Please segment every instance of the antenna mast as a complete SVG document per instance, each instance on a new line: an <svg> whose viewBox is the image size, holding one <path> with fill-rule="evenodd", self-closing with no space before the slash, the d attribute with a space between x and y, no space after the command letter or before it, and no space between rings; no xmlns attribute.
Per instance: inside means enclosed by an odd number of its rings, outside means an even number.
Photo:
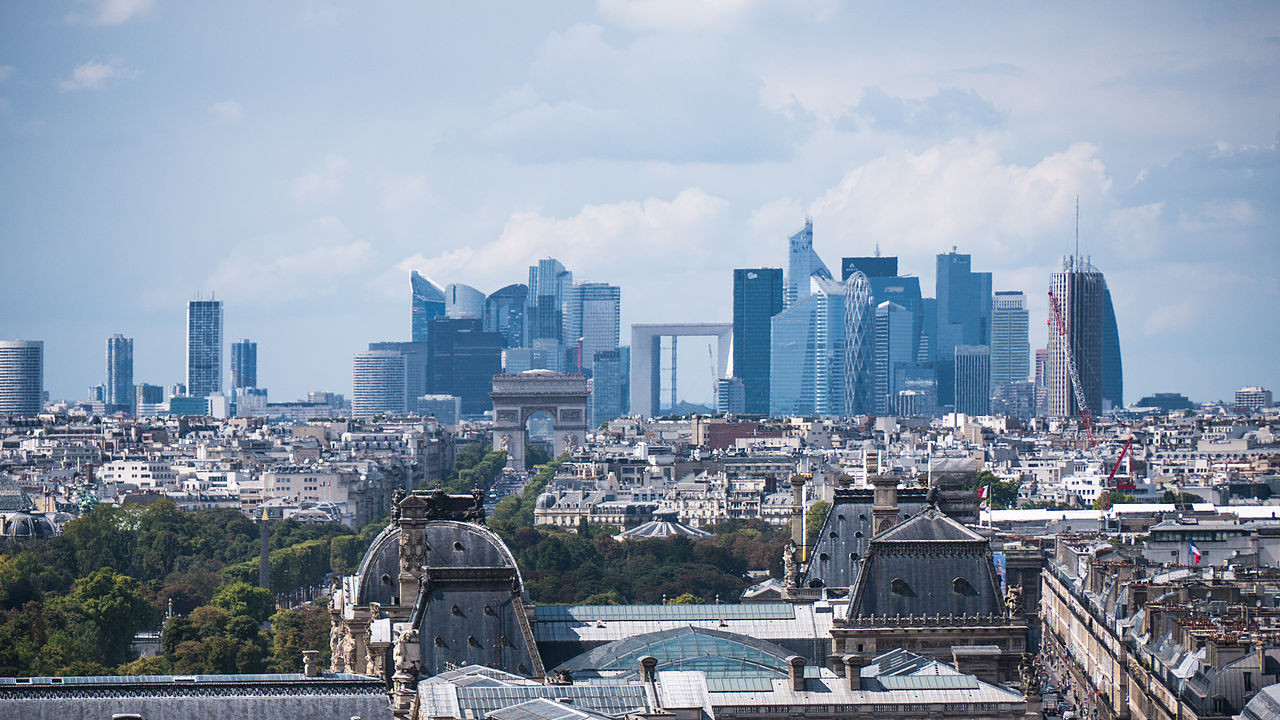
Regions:
<svg viewBox="0 0 1280 720"><path fill-rule="evenodd" d="M1074 263L1078 268L1079 262L1079 197L1077 193L1075 200L1075 261Z"/></svg>

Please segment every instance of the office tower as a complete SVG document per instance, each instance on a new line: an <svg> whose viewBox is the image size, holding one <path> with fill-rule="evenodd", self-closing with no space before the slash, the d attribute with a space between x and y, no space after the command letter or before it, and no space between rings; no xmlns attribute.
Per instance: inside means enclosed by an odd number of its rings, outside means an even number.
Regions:
<svg viewBox="0 0 1280 720"><path fill-rule="evenodd" d="M743 414L745 406L745 385L741 378L734 377L719 378L717 382L715 399L716 403L715 412L721 414Z"/></svg>
<svg viewBox="0 0 1280 720"><path fill-rule="evenodd" d="M445 315L450 318L457 319L472 319L483 320L486 297L482 292L470 286L462 284L451 284L445 287Z"/></svg>
<svg viewBox="0 0 1280 720"><path fill-rule="evenodd" d="M353 356L352 416L356 418L368 418L380 414L396 415L405 413L407 409L406 384L406 360L404 354L393 350L376 350L358 353Z"/></svg>
<svg viewBox="0 0 1280 720"><path fill-rule="evenodd" d="M481 319L454 319L443 317L433 320L430 327L428 393L460 396L463 415L478 415L491 408L489 393L492 388L492 377L501 371L502 336L497 333L483 331Z"/></svg>
<svg viewBox="0 0 1280 720"><path fill-rule="evenodd" d="M1123 376L1121 351L1116 318L1111 296L1104 277L1103 282L1104 296L1102 336L1102 384L1103 412L1124 407L1123 398Z"/></svg>
<svg viewBox="0 0 1280 720"><path fill-rule="evenodd" d="M134 404L133 391L133 340L117 333L106 340L106 377L104 402L108 415L119 412L132 413Z"/></svg>
<svg viewBox="0 0 1280 720"><path fill-rule="evenodd" d="M936 410L936 372L932 363L914 363L898 367L895 376L895 384L899 388L896 394L894 411L897 415L907 417L915 416L920 417L932 416Z"/></svg>
<svg viewBox="0 0 1280 720"><path fill-rule="evenodd" d="M733 376L742 380L744 396L744 407L740 412L762 415L769 414L770 384L771 320L783 307L783 276L780 268L734 269L733 324Z"/></svg>
<svg viewBox="0 0 1280 720"><path fill-rule="evenodd" d="M935 350L937 343L937 327L938 323L937 302L936 298L923 297L921 301L919 344L917 355L917 360L921 362L932 362L935 356Z"/></svg>
<svg viewBox="0 0 1280 720"><path fill-rule="evenodd" d="M898 277L898 258L894 256L881 256L877 255L870 257L842 257L841 269L842 281L846 280L856 272L861 271L870 279L881 277Z"/></svg>
<svg viewBox="0 0 1280 720"><path fill-rule="evenodd" d="M629 347L625 346L614 349L596 352L593 361L593 370L591 404L591 427L598 427L602 424L626 415L628 411L630 359Z"/></svg>
<svg viewBox="0 0 1280 720"><path fill-rule="evenodd" d="M461 416L461 399L452 395L426 395L416 399L413 403L415 414L422 417L435 417L442 425L457 425Z"/></svg>
<svg viewBox="0 0 1280 720"><path fill-rule="evenodd" d="M957 345L954 350L954 372L955 412L976 416L990 415L991 394L991 357L989 345Z"/></svg>
<svg viewBox="0 0 1280 720"><path fill-rule="evenodd" d="M411 339L415 342L427 342L430 324L431 320L445 314L445 301L444 290L431 280L421 275L416 271L412 271L411 276L412 307L411 322Z"/></svg>
<svg viewBox="0 0 1280 720"><path fill-rule="evenodd" d="M231 344L231 375L232 389L237 390L243 388L258 386L256 373L257 361L256 352L257 348L256 343L247 339Z"/></svg>
<svg viewBox="0 0 1280 720"><path fill-rule="evenodd" d="M831 280L833 276L813 248L813 231L811 218L806 217L802 228L788 238L789 246L789 260L784 299L784 306L789 307L810 294L810 278L815 277Z"/></svg>
<svg viewBox="0 0 1280 720"><path fill-rule="evenodd" d="M107 394L107 387L105 383L99 383L88 388L87 399L90 403L101 403L105 406Z"/></svg>
<svg viewBox="0 0 1280 720"><path fill-rule="evenodd" d="M1021 420L1028 420L1035 416L1036 410L1036 399L1034 382L1027 380L1019 382L1007 382L992 388L991 414L1017 418Z"/></svg>
<svg viewBox="0 0 1280 720"><path fill-rule="evenodd" d="M798 300L773 318L771 330L770 388L770 413L777 416L794 415L851 416L870 412L873 396L870 357L873 343L874 321L870 306L870 288L865 275L858 273L843 283L825 279L815 279L816 292Z"/></svg>
<svg viewBox="0 0 1280 720"><path fill-rule="evenodd" d="M1271 407L1272 403L1272 391L1259 386L1243 387L1234 393L1234 406L1237 411L1249 412Z"/></svg>
<svg viewBox="0 0 1280 720"><path fill-rule="evenodd" d="M170 398L175 397L186 397L188 394L186 385L182 383L176 383L170 386L168 395Z"/></svg>
<svg viewBox="0 0 1280 720"><path fill-rule="evenodd" d="M430 344L425 342L372 342L368 344L368 351L394 351L402 353L405 357L405 378L407 403L409 407L413 407L416 400L429 392L429 378Z"/></svg>
<svg viewBox="0 0 1280 720"><path fill-rule="evenodd" d="M134 394L135 404L134 414L140 417L150 417L163 414L163 405L165 401L165 392L162 386L140 383L135 386Z"/></svg>
<svg viewBox="0 0 1280 720"><path fill-rule="evenodd" d="M528 319L530 340L549 339L559 342L563 340L563 308L572 284L572 274L558 261L548 258L529 268L529 310Z"/></svg>
<svg viewBox="0 0 1280 720"><path fill-rule="evenodd" d="M580 283L570 288L565 305L564 330L564 342L567 352L566 367L572 372L592 372L595 353L616 349L620 340L620 287L604 283Z"/></svg>
<svg viewBox="0 0 1280 720"><path fill-rule="evenodd" d="M503 348L523 348L528 346L529 339L525 320L527 307L529 302L529 288L522 284L513 284L504 287L489 295L485 304L484 331L497 332L503 335Z"/></svg>
<svg viewBox="0 0 1280 720"><path fill-rule="evenodd" d="M915 316L906 308L890 301L884 301L875 307L875 330L872 362L874 373L874 391L872 407L875 413L883 415L893 412L893 400L899 389L895 378L898 368L915 362L914 350L915 342L914 334Z"/></svg>
<svg viewBox="0 0 1280 720"><path fill-rule="evenodd" d="M503 350L501 358L502 366L502 372L506 374L516 374L534 369L534 350L530 348L508 348Z"/></svg>
<svg viewBox="0 0 1280 720"><path fill-rule="evenodd" d="M993 301L990 352L991 356L991 383L994 390L1006 383L1027 381L1030 364L1029 317L1025 292L1017 291L1001 291L995 293Z"/></svg>
<svg viewBox="0 0 1280 720"><path fill-rule="evenodd" d="M1047 407L1047 389L1046 382L1047 378L1048 354L1048 348L1040 348L1035 350L1034 372L1035 415L1045 414Z"/></svg>
<svg viewBox="0 0 1280 720"><path fill-rule="evenodd" d="M1049 287L1057 306L1057 315L1050 309L1051 317L1060 317L1065 330L1060 332L1056 322L1050 322L1048 330L1049 342L1046 376L1046 414L1055 417L1072 417L1081 414L1075 398L1066 353L1071 353L1084 398L1090 412L1096 414L1102 411L1104 310L1106 290L1103 275L1086 260L1078 257L1066 257L1061 272L1052 273Z"/></svg>
<svg viewBox="0 0 1280 720"><path fill-rule="evenodd" d="M0 342L0 415L35 416L41 412L43 405L43 341L31 341L13 340Z"/></svg>
<svg viewBox="0 0 1280 720"><path fill-rule="evenodd" d="M959 345L989 345L992 302L992 277L990 272L971 272L971 257L967 254L958 254L954 250L950 253L937 255L936 276L937 326L931 344L938 371L938 402L943 405L955 404L954 371L954 348Z"/></svg>
<svg viewBox="0 0 1280 720"><path fill-rule="evenodd" d="M221 363L222 359L223 317L222 302L214 300L196 300L188 302L187 362L187 392L190 397L205 397L221 391L222 385Z"/></svg>

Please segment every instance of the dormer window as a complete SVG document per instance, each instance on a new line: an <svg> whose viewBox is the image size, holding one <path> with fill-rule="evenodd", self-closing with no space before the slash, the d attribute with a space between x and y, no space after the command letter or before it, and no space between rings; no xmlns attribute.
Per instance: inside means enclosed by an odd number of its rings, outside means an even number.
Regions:
<svg viewBox="0 0 1280 720"><path fill-rule="evenodd" d="M953 591L959 595L968 595L972 594L972 588L968 580L962 577L953 578Z"/></svg>
<svg viewBox="0 0 1280 720"><path fill-rule="evenodd" d="M891 580L890 587L892 593L898 595L902 595L904 596L909 594L909 587L905 580L899 577L896 577Z"/></svg>

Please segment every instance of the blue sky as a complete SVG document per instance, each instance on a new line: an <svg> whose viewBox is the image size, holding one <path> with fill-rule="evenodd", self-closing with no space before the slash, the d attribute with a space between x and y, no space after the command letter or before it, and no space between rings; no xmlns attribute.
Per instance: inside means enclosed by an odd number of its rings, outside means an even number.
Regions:
<svg viewBox="0 0 1280 720"><path fill-rule="evenodd" d="M1280 388L1280 232L1280 6L1273 3L855 4L822 0L770 3L749 0L600 0L594 3L252 2L182 3L165 0L96 0L0 4L0 337L46 340L46 386L54 397L79 398L103 376L104 339L117 331L136 338L136 380L167 385L184 379L185 301L201 291L224 300L227 341L247 336L259 342L259 379L279 401L316 389L350 390L350 355L374 340L408 339L408 271L489 290L524 279L538 257L557 256L582 280L621 284L625 340L631 322L724 321L731 317L731 268L785 263L785 236L812 214L816 248L829 264L879 248L932 288L934 255L955 246L995 276L995 288L1027 290L1032 304L1032 345L1044 345L1047 277L1072 244L1074 197L1081 196L1081 248L1106 275L1117 305L1128 401L1153 391L1181 391L1198 400L1225 398L1243 384Z"/></svg>

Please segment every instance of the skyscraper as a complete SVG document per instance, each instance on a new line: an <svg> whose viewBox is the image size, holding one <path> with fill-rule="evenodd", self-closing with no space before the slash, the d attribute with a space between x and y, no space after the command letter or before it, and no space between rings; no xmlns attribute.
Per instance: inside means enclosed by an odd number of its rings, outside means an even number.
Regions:
<svg viewBox="0 0 1280 720"><path fill-rule="evenodd" d="M563 331L563 321L564 305L572 285L572 275L558 260L546 258L529 268L529 312L528 319L530 340L541 339L550 339L560 342L564 340Z"/></svg>
<svg viewBox="0 0 1280 720"><path fill-rule="evenodd" d="M1025 292L1017 291L1001 291L994 294L992 313L991 348L991 382L993 390L1006 383L1027 381L1030 365L1029 317Z"/></svg>
<svg viewBox="0 0 1280 720"><path fill-rule="evenodd" d="M842 281L847 280L854 272L861 271L870 279L881 277L898 277L898 258L894 256L881 256L877 255L870 257L843 257L841 266Z"/></svg>
<svg viewBox="0 0 1280 720"><path fill-rule="evenodd" d="M488 296L485 306L484 331L501 333L504 348L523 348L528 346L529 341L526 323L526 309L529 302L529 288L523 284L512 284L498 290Z"/></svg>
<svg viewBox="0 0 1280 720"><path fill-rule="evenodd" d="M817 292L800 299L773 318L771 332L770 389L770 414L777 415L851 416L871 412L873 391L871 358L875 322L870 308L870 288L865 275L858 273L843 283L828 279L818 279L813 284Z"/></svg>
<svg viewBox="0 0 1280 720"><path fill-rule="evenodd" d="M954 348L958 345L989 345L992 304L992 277L990 272L971 272L971 255L953 252L937 255L936 276L937 326L932 345L938 371L938 403L944 405L955 403L954 372Z"/></svg>
<svg viewBox="0 0 1280 720"><path fill-rule="evenodd" d="M14 341L0 341L0 415L35 416L41 412L43 405L43 341Z"/></svg>
<svg viewBox="0 0 1280 720"><path fill-rule="evenodd" d="M1046 414L1055 417L1072 417L1080 414L1080 408L1074 396L1066 353L1071 353L1082 392L1089 411L1095 414L1102 411L1104 364L1103 346L1106 288L1103 275L1084 258L1071 256L1064 258L1062 271L1051 274L1050 291L1057 306L1057 315L1050 308L1051 316L1061 318L1063 330L1059 329L1056 322L1051 322L1048 329L1049 343L1045 382L1046 390Z"/></svg>
<svg viewBox="0 0 1280 720"><path fill-rule="evenodd" d="M1103 411L1124 407L1123 396L1123 382L1122 359L1117 323L1111 295L1104 280L1104 299L1102 337L1102 385Z"/></svg>
<svg viewBox="0 0 1280 720"><path fill-rule="evenodd" d="M187 386L189 397L205 397L222 391L221 361L222 357L223 319L222 302L214 300L196 300L188 302L187 362Z"/></svg>
<svg viewBox="0 0 1280 720"><path fill-rule="evenodd" d="M482 292L470 286L461 284L450 284L445 289L445 316L456 319L475 319L482 320L484 316L484 310L486 297Z"/></svg>
<svg viewBox="0 0 1280 720"><path fill-rule="evenodd" d="M991 398L991 355L989 346L981 345L957 345L954 350L954 373L955 411L967 415L980 416L990 414Z"/></svg>
<svg viewBox="0 0 1280 720"><path fill-rule="evenodd" d="M352 415L356 418L369 418L381 413L394 415L406 413L407 408L405 366L405 354L391 350L378 350L358 353L353 356L353 374Z"/></svg>
<svg viewBox="0 0 1280 720"><path fill-rule="evenodd" d="M394 351L402 353L405 357L405 376L407 407L413 408L417 399L428 394L429 364L429 343L423 342L396 342L372 342L368 344L368 351Z"/></svg>
<svg viewBox="0 0 1280 720"><path fill-rule="evenodd" d="M771 321L783 308L783 276L780 268L734 269L733 340L733 376L742 380L744 395L744 413L765 415L769 413L770 387Z"/></svg>
<svg viewBox="0 0 1280 720"><path fill-rule="evenodd" d="M874 383L873 410L878 414L887 414L893 412L893 400L900 389L896 377L900 368L915 362L914 347L915 343L914 332L915 316L906 308L889 300L877 304L875 312L875 334L873 356Z"/></svg>
<svg viewBox="0 0 1280 720"><path fill-rule="evenodd" d="M257 363L256 353L257 347L256 343L247 339L231 344L231 381L233 390L252 387L258 387L256 371Z"/></svg>
<svg viewBox="0 0 1280 720"><path fill-rule="evenodd" d="M626 415L630 391L628 382L630 366L629 347L624 347L596 352L593 361L593 370L591 404L591 427L597 427L604 423Z"/></svg>
<svg viewBox="0 0 1280 720"><path fill-rule="evenodd" d="M605 283L579 283L570 289L565 305L564 328L564 338L570 361L565 365L572 372L591 372L596 352L612 350L619 346L620 334L620 287ZM581 338L581 346L576 345Z"/></svg>
<svg viewBox="0 0 1280 720"><path fill-rule="evenodd" d="M476 319L435 318L432 322L430 331L428 393L454 395L460 398L463 415L477 415L492 407L488 392L492 389L492 376L501 372L502 337L497 333L483 332L481 320Z"/></svg>
<svg viewBox="0 0 1280 720"><path fill-rule="evenodd" d="M132 413L134 408L133 357L134 340L116 333L106 341L106 379L104 400L107 414L119 412Z"/></svg>
<svg viewBox="0 0 1280 720"><path fill-rule="evenodd" d="M445 301L444 290L437 284L413 270L411 274L412 308L411 325L411 339L415 342L427 342L431 319L445 314Z"/></svg>
<svg viewBox="0 0 1280 720"><path fill-rule="evenodd" d="M810 278L815 277L831 280L833 276L813 248L813 231L811 218L806 217L802 228L788 238L789 248L789 261L784 298L784 306L789 307L810 294Z"/></svg>
<svg viewBox="0 0 1280 720"><path fill-rule="evenodd" d="M1048 348L1039 348L1035 350L1034 367L1034 413L1038 415L1045 414L1047 407L1047 386Z"/></svg>

